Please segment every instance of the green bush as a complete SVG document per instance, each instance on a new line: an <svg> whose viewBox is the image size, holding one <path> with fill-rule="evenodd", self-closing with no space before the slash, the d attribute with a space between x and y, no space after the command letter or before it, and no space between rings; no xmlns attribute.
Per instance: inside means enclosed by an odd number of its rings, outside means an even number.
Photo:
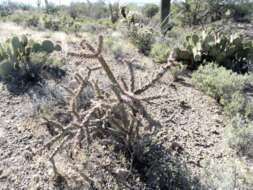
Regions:
<svg viewBox="0 0 253 190"><path fill-rule="evenodd" d="M55 5L51 3L48 3L46 6L46 13L49 14L55 14L59 11L59 7L58 7Z"/></svg>
<svg viewBox="0 0 253 190"><path fill-rule="evenodd" d="M151 56L156 63L166 63L170 53L170 47L169 49L168 45L161 43L157 43L153 44L150 55L151 55Z"/></svg>
<svg viewBox="0 0 253 190"><path fill-rule="evenodd" d="M183 25L190 25L188 26L197 25L202 25L217 21L223 19L231 18L236 21L243 22L250 22L252 14L253 3L247 0L187 0L185 1L181 1L173 3L172 8L172 15L177 15L177 20Z"/></svg>
<svg viewBox="0 0 253 190"><path fill-rule="evenodd" d="M208 9L208 4L206 0L186 0L184 1L175 3L172 7L172 13L177 15L178 20L179 20L182 25L188 25L192 26L193 25L197 25L202 24L206 22L206 16L205 14Z"/></svg>
<svg viewBox="0 0 253 190"><path fill-rule="evenodd" d="M68 12L70 16L74 19L79 18L83 18L88 17L96 19L105 18L109 17L110 15L109 9L107 4L100 0L93 3L83 3L81 2L71 3L70 7L68 8Z"/></svg>
<svg viewBox="0 0 253 190"><path fill-rule="evenodd" d="M81 28L81 22L76 19L75 20L69 16L61 16L55 17L51 15L45 15L42 20L44 28L54 31L59 31L72 32L76 33L80 32Z"/></svg>
<svg viewBox="0 0 253 190"><path fill-rule="evenodd" d="M51 30L55 31L59 31L60 29L61 23L59 19L53 19L52 17L46 16L44 17L43 18L43 23L45 28Z"/></svg>
<svg viewBox="0 0 253 190"><path fill-rule="evenodd" d="M72 2L68 8L68 13L70 16L71 17L74 19L76 19L84 16L88 16L90 11L89 12L89 8L87 4L85 3L77 2L79 3L74 3Z"/></svg>
<svg viewBox="0 0 253 190"><path fill-rule="evenodd" d="M158 6L155 4L145 4L143 8L142 9L143 14L147 17L151 18L156 15L159 11L159 6Z"/></svg>
<svg viewBox="0 0 253 190"><path fill-rule="evenodd" d="M193 81L197 87L203 91L207 94L215 98L218 102L224 106L224 109L228 115L232 117L238 113L244 117L248 117L252 116L253 110L253 99L244 92L252 86L252 76L248 75L241 75L231 72L233 71L228 70L223 67L218 67L217 64L211 63L213 64L208 64L204 66L200 66L198 70L192 74L192 78L193 76Z"/></svg>
<svg viewBox="0 0 253 190"><path fill-rule="evenodd" d="M227 136L228 144L229 144L231 148L235 149L239 155L243 156L247 156L247 157L252 159L253 157L253 126L251 122L250 121L239 116L235 116L232 120L231 122L231 126L227 129Z"/></svg>
<svg viewBox="0 0 253 190"><path fill-rule="evenodd" d="M241 35L235 34L231 35L227 35L221 32L212 31L208 32L204 31L201 35L194 34L186 37L186 41L184 44L184 48L175 48L176 56L177 61L181 61L188 66L188 68L192 70L197 69L199 65L204 64L207 62L214 62L222 66L235 72L241 73L245 73L249 71L249 66L253 59L253 42Z"/></svg>
<svg viewBox="0 0 253 190"><path fill-rule="evenodd" d="M13 12L10 8L4 5L0 5L0 15L1 17L5 17L11 15Z"/></svg>
<svg viewBox="0 0 253 190"><path fill-rule="evenodd" d="M153 33L151 29L147 27L140 27L133 25L130 28L128 35L130 39L137 48L138 48L139 52L144 54L145 55L149 55L152 45L154 42L154 38Z"/></svg>
<svg viewBox="0 0 253 190"><path fill-rule="evenodd" d="M33 17L29 17L25 22L25 25L29 27L38 27L39 25L40 18L37 16L31 16Z"/></svg>
<svg viewBox="0 0 253 190"><path fill-rule="evenodd" d="M235 20L233 21L240 22L251 22L251 19L253 12L252 13L253 7L253 2L252 2L245 0L241 0L241 1L237 3L238 2L231 2L226 5L226 7L231 13L231 17Z"/></svg>
<svg viewBox="0 0 253 190"><path fill-rule="evenodd" d="M92 18L98 19L103 18L109 17L110 16L110 12L109 11L108 6L104 1L100 0L98 0L98 1L91 4L90 5L90 15L88 15Z"/></svg>
<svg viewBox="0 0 253 190"><path fill-rule="evenodd" d="M113 54L116 59L120 58L122 56L123 52L123 47L121 46L123 46L121 42L120 44L118 37L111 36L107 38L106 37L105 43L106 45L110 50Z"/></svg>

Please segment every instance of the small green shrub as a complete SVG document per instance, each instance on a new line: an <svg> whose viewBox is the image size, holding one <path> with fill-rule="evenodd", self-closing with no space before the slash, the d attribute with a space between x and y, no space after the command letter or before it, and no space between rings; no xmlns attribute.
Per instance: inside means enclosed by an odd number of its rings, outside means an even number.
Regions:
<svg viewBox="0 0 253 190"><path fill-rule="evenodd" d="M172 77L173 82L175 82L179 80L179 76L183 74L186 69L186 68L185 66L181 64L178 64L176 65L172 67L171 66L170 72L173 78Z"/></svg>
<svg viewBox="0 0 253 190"><path fill-rule="evenodd" d="M233 190L237 189L244 190L250 190L253 184L252 176L251 172L248 171L248 166L244 163L239 160L234 158L235 157L225 158L222 162L217 162L215 159L211 158L207 161L203 161L203 165L204 171L202 175L203 182L201 183L205 184L205 188L203 189L216 190Z"/></svg>
<svg viewBox="0 0 253 190"><path fill-rule="evenodd" d="M176 56L177 61L181 61L188 66L189 69L193 70L198 68L198 66L207 62L214 62L222 66L235 72L241 73L245 73L249 71L249 66L253 59L253 42L245 38L241 35L234 34L229 36L221 32L221 33L214 31L209 32L204 31L201 35L194 34L186 37L186 41L184 44L184 48L175 48Z"/></svg>
<svg viewBox="0 0 253 190"><path fill-rule="evenodd" d="M43 17L44 28L45 27L47 29L55 31L59 31L60 29L60 27L61 23L59 19L54 19L50 16L47 16Z"/></svg>
<svg viewBox="0 0 253 190"><path fill-rule="evenodd" d="M180 1L173 3L172 8L172 14L177 15L177 20L183 25L190 25L188 26L197 25L202 25L206 24L220 20L230 18L238 22L250 22L251 20L253 5L253 3L247 0L186 0L184 1Z"/></svg>
<svg viewBox="0 0 253 190"><path fill-rule="evenodd" d="M40 18L37 16L33 16L29 18L25 21L26 26L31 27L38 27L39 26L39 22Z"/></svg>
<svg viewBox="0 0 253 190"><path fill-rule="evenodd" d="M253 2L247 1L243 2L237 3L231 3L227 5L227 9L229 9L231 13L232 18L237 22L251 22L251 19L253 12L252 13L253 7Z"/></svg>
<svg viewBox="0 0 253 190"><path fill-rule="evenodd" d="M253 100L250 96L247 96L245 92L247 88L253 85L252 84L251 76L247 75L240 75L228 70L223 67L219 67L215 63L209 64L204 66L200 66L198 70L191 75L196 86L207 94L213 97L220 103L224 106L224 109L228 115L233 116L237 114L247 117L251 116L253 112L252 106Z"/></svg>
<svg viewBox="0 0 253 190"><path fill-rule="evenodd" d="M151 18L156 15L159 11L159 6L158 6L155 4L145 4L142 10L143 14L147 17Z"/></svg>
<svg viewBox="0 0 253 190"><path fill-rule="evenodd" d="M154 38L153 33L151 29L147 27L140 27L133 25L130 28L128 35L133 44L138 48L139 52L144 54L145 55L149 55L152 45L154 42Z"/></svg>
<svg viewBox="0 0 253 190"><path fill-rule="evenodd" d="M10 15L8 18L8 20L9 20L19 25L24 24L24 23L27 19L27 16L24 14L12 14L14 15Z"/></svg>
<svg viewBox="0 0 253 190"><path fill-rule="evenodd" d="M0 5L0 15L1 17L5 17L11 15L13 12L9 7L4 5Z"/></svg>
<svg viewBox="0 0 253 190"><path fill-rule="evenodd" d="M55 13L59 12L59 7L58 7L55 5L51 3L47 3L45 9L46 7L46 13L49 14L57 14Z"/></svg>
<svg viewBox="0 0 253 190"><path fill-rule="evenodd" d="M186 25L192 26L193 25L198 25L206 22L205 12L208 10L208 5L206 0L186 0L184 1L175 3L174 5L173 3L172 10L173 14L177 14L178 19L183 26Z"/></svg>
<svg viewBox="0 0 253 190"><path fill-rule="evenodd" d="M156 43L152 45L151 53L150 54L153 59L156 63L166 63L170 53L170 47L169 49L168 45L160 43Z"/></svg>
<svg viewBox="0 0 253 190"><path fill-rule="evenodd" d="M246 119L243 119L243 118L239 116L235 116L232 120L231 122L231 126L227 129L227 138L229 146L236 150L239 155L243 156L247 156L247 157L252 159L253 157L253 126L251 122Z"/></svg>
<svg viewBox="0 0 253 190"><path fill-rule="evenodd" d="M123 52L122 44L119 42L119 38L118 40L117 38L112 36L113 37L109 37L105 40L105 44L110 50L113 54L116 59L120 58L122 56Z"/></svg>

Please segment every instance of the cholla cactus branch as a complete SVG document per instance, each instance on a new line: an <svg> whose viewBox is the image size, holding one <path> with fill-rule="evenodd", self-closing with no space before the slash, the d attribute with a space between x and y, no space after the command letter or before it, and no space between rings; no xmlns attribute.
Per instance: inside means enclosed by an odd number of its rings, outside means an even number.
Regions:
<svg viewBox="0 0 253 190"><path fill-rule="evenodd" d="M126 64L127 64L130 76L130 91L133 92L134 92L135 88L135 81L134 72L133 68L132 61L129 61L125 60Z"/></svg>
<svg viewBox="0 0 253 190"><path fill-rule="evenodd" d="M138 94L137 95L141 94L150 88L157 82L161 79L171 66L171 64L166 64L156 75L151 81L146 84L141 88L135 91L134 94Z"/></svg>

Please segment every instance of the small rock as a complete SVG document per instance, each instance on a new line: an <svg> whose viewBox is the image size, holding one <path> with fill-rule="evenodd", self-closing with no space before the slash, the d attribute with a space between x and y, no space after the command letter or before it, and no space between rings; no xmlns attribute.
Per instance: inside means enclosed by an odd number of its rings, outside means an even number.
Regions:
<svg viewBox="0 0 253 190"><path fill-rule="evenodd" d="M27 161L31 161L33 157L32 153L28 151L25 151L24 156L24 157Z"/></svg>
<svg viewBox="0 0 253 190"><path fill-rule="evenodd" d="M116 168L114 172L116 175L122 179L126 179L129 175L131 173L126 169L120 168Z"/></svg>
<svg viewBox="0 0 253 190"><path fill-rule="evenodd" d="M213 133L211 134L217 135L221 134L217 131L215 130L211 132Z"/></svg>
<svg viewBox="0 0 253 190"><path fill-rule="evenodd" d="M178 152L179 153L181 153L184 149L180 144L176 142L172 142L171 146L170 147L171 149Z"/></svg>
<svg viewBox="0 0 253 190"><path fill-rule="evenodd" d="M7 179L10 173L10 171L8 170L2 170L1 174L0 175L0 180Z"/></svg>
<svg viewBox="0 0 253 190"><path fill-rule="evenodd" d="M16 118L16 115L12 115L10 119L12 119L12 120Z"/></svg>

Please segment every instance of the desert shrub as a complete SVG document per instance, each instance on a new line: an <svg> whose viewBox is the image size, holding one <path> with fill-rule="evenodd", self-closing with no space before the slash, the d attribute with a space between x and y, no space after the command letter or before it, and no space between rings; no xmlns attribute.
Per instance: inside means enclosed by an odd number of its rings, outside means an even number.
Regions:
<svg viewBox="0 0 253 190"><path fill-rule="evenodd" d="M127 18L126 18L128 22L128 23L133 24L147 24L147 20L145 18L140 12L136 11L131 11L127 14Z"/></svg>
<svg viewBox="0 0 253 190"><path fill-rule="evenodd" d="M8 20L13 22L19 25L23 24L26 19L26 16L23 14L14 14L9 16L8 15Z"/></svg>
<svg viewBox="0 0 253 190"><path fill-rule="evenodd" d="M108 37L106 40L105 38L105 44L110 50L113 54L115 58L116 59L120 58L122 56L123 52L122 44L118 41L120 40L116 38L118 37L111 36L112 37Z"/></svg>
<svg viewBox="0 0 253 190"><path fill-rule="evenodd" d="M11 87L18 88L14 90L22 90L26 88L30 85L38 82L42 80L42 76L41 75L42 71L46 73L44 65L47 65L47 60L54 59L50 54L55 51L61 50L60 45L54 45L51 41L45 40L40 44L28 39L26 36L22 36L22 38L14 37L11 39L9 39L4 43L0 45L0 77L5 83ZM51 65L53 62L51 60Z"/></svg>
<svg viewBox="0 0 253 190"><path fill-rule="evenodd" d="M38 27L40 23L40 18L37 16L33 16L29 17L25 22L25 25L29 27Z"/></svg>
<svg viewBox="0 0 253 190"><path fill-rule="evenodd" d="M186 68L185 66L181 64L177 64L170 68L170 74L171 72L173 82L175 82L179 80L180 79L179 77L183 74L186 69Z"/></svg>
<svg viewBox="0 0 253 190"><path fill-rule="evenodd" d="M115 25L116 24L112 23L110 19L106 18L101 18L103 19L99 19L95 21L100 25L103 25L109 27L114 27Z"/></svg>
<svg viewBox="0 0 253 190"><path fill-rule="evenodd" d="M46 13L49 14L55 14L59 11L59 7L58 7L55 5L51 3L48 3L46 6Z"/></svg>
<svg viewBox="0 0 253 190"><path fill-rule="evenodd" d="M172 10L172 14L176 14L178 19L182 25L202 25L219 20L226 18L231 18L236 21L240 21L249 22L252 15L252 9L253 3L247 0L210 0L187 0L185 1L173 3Z"/></svg>
<svg viewBox="0 0 253 190"><path fill-rule="evenodd" d="M90 3L84 3L80 2L72 3L71 4L68 9L68 13L73 19L80 18L90 17L95 19L106 18L110 16L110 12L107 4L100 0L93 3L89 2Z"/></svg>
<svg viewBox="0 0 253 190"><path fill-rule="evenodd" d="M252 85L251 76L247 75L241 75L231 72L233 71L228 70L223 67L219 67L213 63L212 64L208 64L204 66L200 66L198 70L193 74L193 80L196 86L207 94L215 98L218 102L224 106L224 109L228 115L233 116L239 114L243 116L248 117L252 116L253 106L253 99L245 93L246 91L251 88Z"/></svg>
<svg viewBox="0 0 253 190"><path fill-rule="evenodd" d="M253 13L252 14L253 6L253 2L247 1L243 1L239 3L232 3L227 5L228 9L232 10L231 11L231 15L234 20L238 22L249 22L251 21L251 17Z"/></svg>
<svg viewBox="0 0 253 190"><path fill-rule="evenodd" d="M89 14L91 10L90 10L88 5L86 3L76 2L77 3L72 2L69 7L68 10L69 15L74 19L86 16L89 16Z"/></svg>
<svg viewBox="0 0 253 190"><path fill-rule="evenodd" d="M187 0L185 1L176 3L173 5L173 9L172 11L177 14L178 19L181 23L183 25L195 25L204 24L202 23L206 22L206 17L208 6L207 1L205 0Z"/></svg>
<svg viewBox="0 0 253 190"><path fill-rule="evenodd" d="M234 158L230 158L226 159L222 162L218 162L215 160L210 160L203 162L204 166L203 167L205 171L204 171L202 175L202 179L204 180L205 187L207 187L203 189L209 189L216 190L220 189L225 190L233 190L237 189L246 190L250 190L252 186L253 182L252 179L252 175L248 170L248 166L233 157Z"/></svg>
<svg viewBox="0 0 253 190"><path fill-rule="evenodd" d="M37 14L29 13L17 13L10 15L7 20L10 21L11 21L19 25L30 27L38 27L40 24L40 18Z"/></svg>
<svg viewBox="0 0 253 190"><path fill-rule="evenodd" d="M247 156L247 157L252 159L253 157L253 127L252 122L239 116L235 116L232 120L231 122L231 126L227 129L227 136L228 144L238 152L236 153L242 156Z"/></svg>
<svg viewBox="0 0 253 190"><path fill-rule="evenodd" d="M133 25L130 28L128 35L130 39L137 48L138 48L139 52L144 54L145 55L149 55L152 45L154 41L153 33L151 29L147 27L141 27Z"/></svg>
<svg viewBox="0 0 253 190"><path fill-rule="evenodd" d="M170 53L170 49L167 44L160 43L156 43L152 45L151 53L150 54L154 61L158 63L166 63Z"/></svg>
<svg viewBox="0 0 253 190"><path fill-rule="evenodd" d="M7 7L14 12L14 11L19 10L25 11L32 10L33 8L31 5L23 3L13 2L10 1L6 4L4 3L6 7Z"/></svg>
<svg viewBox="0 0 253 190"><path fill-rule="evenodd" d="M143 14L147 17L151 18L156 15L159 11L159 6L158 6L155 4L145 4L143 8L142 9Z"/></svg>
<svg viewBox="0 0 253 190"><path fill-rule="evenodd" d="M45 15L42 20L43 23L41 24L45 27L44 28L54 31L60 31L71 32L78 33L81 29L81 21L78 21L76 18L75 20L69 16L60 16L56 17L49 15Z"/></svg>
<svg viewBox="0 0 253 190"><path fill-rule="evenodd" d="M227 35L221 32L217 32L214 30L210 32L203 31L201 35L194 34L186 37L186 41L184 44L184 48L175 48L176 56L177 61L181 61L189 67L187 68L194 70L200 65L206 62L215 62L220 65L235 72L241 73L245 73L249 71L250 65L252 63L253 55L253 45L252 41L251 41L239 34Z"/></svg>
<svg viewBox="0 0 253 190"><path fill-rule="evenodd" d="M0 15L1 17L5 17L12 14L13 12L10 8L4 5L0 5Z"/></svg>
<svg viewBox="0 0 253 190"><path fill-rule="evenodd" d="M96 19L109 17L110 15L110 13L107 5L104 1L100 0L99 1L92 3L88 6L90 6L90 14L89 16Z"/></svg>
<svg viewBox="0 0 253 190"><path fill-rule="evenodd" d="M45 28L51 30L55 31L59 31L60 30L60 26L61 24L59 20L60 19L53 19L52 17L44 16L43 19L43 23Z"/></svg>

